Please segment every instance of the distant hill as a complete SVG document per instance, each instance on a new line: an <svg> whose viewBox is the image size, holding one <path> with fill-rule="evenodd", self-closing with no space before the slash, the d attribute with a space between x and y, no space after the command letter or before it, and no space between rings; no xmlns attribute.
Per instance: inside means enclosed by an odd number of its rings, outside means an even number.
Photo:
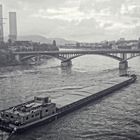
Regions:
<svg viewBox="0 0 140 140"><path fill-rule="evenodd" d="M72 43L76 43L76 41L64 40L66 39L58 38L48 38L38 35L30 35L26 36L20 36L19 35L18 40L21 40L26 41L24 40L28 41L27 40L29 41L38 42L52 44L53 40L55 40L57 45L62 45Z"/></svg>

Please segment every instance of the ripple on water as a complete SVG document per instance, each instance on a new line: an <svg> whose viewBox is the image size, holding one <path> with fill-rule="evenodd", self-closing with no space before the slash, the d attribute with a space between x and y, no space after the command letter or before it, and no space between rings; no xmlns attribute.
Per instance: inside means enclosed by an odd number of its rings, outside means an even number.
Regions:
<svg viewBox="0 0 140 140"><path fill-rule="evenodd" d="M22 134L14 136L12 140L47 140L45 139L54 140L94 140L140 140L140 109L139 111L140 105L140 90L139 81L140 77L138 76L137 82L128 87L114 93L102 99L88 105L70 114L65 116L54 122L50 124L41 126L30 130ZM0 78L0 109L5 108L31 99L35 96L40 95L49 95L54 99L69 94L77 95L82 94L90 94L97 90L101 89L104 85L105 87L115 82L113 81L108 82L113 77L117 77L118 73L118 69L115 68L111 69L102 70L98 65L95 70L93 65L85 68L83 63L80 67L83 70L77 69L78 63L77 66L72 67L72 69L67 72L67 70L63 70L59 67L48 68L45 65L36 67L29 68L13 68L18 70L13 73L10 67L6 72L0 72L0 75L5 76L2 78ZM105 79L108 79L107 82L104 82ZM92 64L97 64L92 62ZM89 71L86 70L89 68Z"/></svg>

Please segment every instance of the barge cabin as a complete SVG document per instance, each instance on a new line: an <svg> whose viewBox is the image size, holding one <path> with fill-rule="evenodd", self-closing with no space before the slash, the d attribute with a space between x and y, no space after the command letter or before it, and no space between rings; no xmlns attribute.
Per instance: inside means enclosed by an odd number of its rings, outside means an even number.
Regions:
<svg viewBox="0 0 140 140"><path fill-rule="evenodd" d="M18 126L33 122L40 119L51 115L56 113L56 105L55 103L51 103L51 99L50 101L49 97L34 97L34 100L24 103L14 107L12 107L8 109L1 112L1 120L6 123L10 123L12 126L12 124Z"/></svg>

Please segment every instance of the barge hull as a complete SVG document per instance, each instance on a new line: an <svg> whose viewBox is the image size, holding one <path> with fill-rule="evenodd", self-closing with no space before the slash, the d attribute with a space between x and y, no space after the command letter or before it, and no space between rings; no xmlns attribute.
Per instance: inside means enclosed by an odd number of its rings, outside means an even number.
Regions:
<svg viewBox="0 0 140 140"><path fill-rule="evenodd" d="M32 127L33 127L47 123L49 123L67 114L84 106L93 101L95 101L102 98L103 97L116 91L121 89L122 88L127 86L134 82L135 82L136 78L136 76L134 75L132 75L131 78L120 83L105 89L94 94L87 97L74 102L65 106L58 108L57 107L57 112L51 116L46 117L31 123L19 126L16 126L16 128L15 133L19 133L27 130ZM0 123L0 129L4 129L3 130L12 132L14 130L14 126L13 128L9 127L6 125L2 125L2 123Z"/></svg>
<svg viewBox="0 0 140 140"><path fill-rule="evenodd" d="M98 92L94 94L82 99L72 103L60 108L58 111L58 118L65 115L66 114L73 111L78 109L84 106L85 105L86 105L92 102L93 101L95 101L102 98L102 97L107 96L107 95L112 93L116 91L121 89L122 88L127 86L134 82L135 82L136 78L135 76L136 75L132 76L133 77L125 81L115 85L111 87Z"/></svg>

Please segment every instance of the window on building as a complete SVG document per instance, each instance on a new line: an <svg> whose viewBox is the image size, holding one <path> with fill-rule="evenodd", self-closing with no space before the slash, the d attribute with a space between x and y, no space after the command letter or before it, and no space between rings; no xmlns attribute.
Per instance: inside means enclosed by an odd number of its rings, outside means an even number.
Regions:
<svg viewBox="0 0 140 140"><path fill-rule="evenodd" d="M39 114L40 113L36 113L35 116L38 116Z"/></svg>
<svg viewBox="0 0 140 140"><path fill-rule="evenodd" d="M12 115L11 118L14 118Z"/></svg>
<svg viewBox="0 0 140 140"><path fill-rule="evenodd" d="M26 120L28 120L29 119L27 115Z"/></svg>
<svg viewBox="0 0 140 140"><path fill-rule="evenodd" d="M56 111L52 111L53 115L55 112Z"/></svg>
<svg viewBox="0 0 140 140"><path fill-rule="evenodd" d="M46 109L46 112L48 112L48 109Z"/></svg>
<svg viewBox="0 0 140 140"><path fill-rule="evenodd" d="M8 113L7 115L6 113L6 117L9 117Z"/></svg>

